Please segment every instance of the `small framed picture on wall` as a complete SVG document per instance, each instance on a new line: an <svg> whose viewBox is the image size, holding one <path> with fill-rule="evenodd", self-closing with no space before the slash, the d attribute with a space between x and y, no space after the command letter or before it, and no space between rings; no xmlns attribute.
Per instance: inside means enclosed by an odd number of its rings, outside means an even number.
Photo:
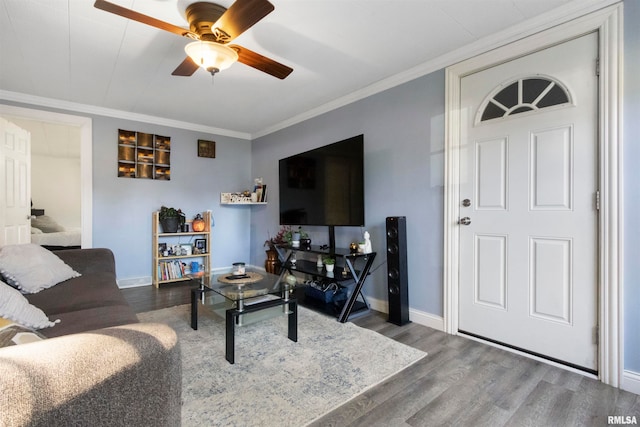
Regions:
<svg viewBox="0 0 640 427"><path fill-rule="evenodd" d="M215 147L215 141L200 140L199 138L197 147L198 153L198 157L216 158Z"/></svg>

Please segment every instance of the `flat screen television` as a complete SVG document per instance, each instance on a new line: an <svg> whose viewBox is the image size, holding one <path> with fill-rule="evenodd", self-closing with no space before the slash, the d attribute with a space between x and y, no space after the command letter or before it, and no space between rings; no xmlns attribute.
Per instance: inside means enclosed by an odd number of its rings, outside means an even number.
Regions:
<svg viewBox="0 0 640 427"><path fill-rule="evenodd" d="M299 225L330 226L330 231L335 226L361 226L365 224L364 205L364 167L363 134L279 160L279 191L280 225Z"/></svg>

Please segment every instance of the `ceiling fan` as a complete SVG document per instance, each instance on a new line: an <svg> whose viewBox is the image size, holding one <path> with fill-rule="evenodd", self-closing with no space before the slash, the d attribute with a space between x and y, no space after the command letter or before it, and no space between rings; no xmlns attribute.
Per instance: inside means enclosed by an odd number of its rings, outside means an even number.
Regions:
<svg viewBox="0 0 640 427"><path fill-rule="evenodd" d="M286 78L294 69L238 45L229 45L230 42L274 10L274 6L267 0L236 0L228 9L215 3L205 2L197 2L188 6L185 13L191 29L186 29L137 12L104 0L96 0L93 7L194 40L185 47L188 56L171 74L178 76L191 76L200 66L212 74L214 74L228 67L237 61L271 75L280 79Z"/></svg>

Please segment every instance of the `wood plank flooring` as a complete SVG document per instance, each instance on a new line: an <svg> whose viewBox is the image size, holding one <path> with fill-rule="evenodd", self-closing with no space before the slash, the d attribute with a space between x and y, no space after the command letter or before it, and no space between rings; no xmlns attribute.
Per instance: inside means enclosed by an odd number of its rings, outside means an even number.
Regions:
<svg viewBox="0 0 640 427"><path fill-rule="evenodd" d="M366 427L375 426L393 427L412 426L592 426L597 427L610 425L608 416L634 416L640 424L640 396L605 385L599 381L462 337L454 336L414 323L400 327L387 322L385 314L374 312L354 320L355 324L429 353L427 357L315 421L312 426ZM149 311L190 302L190 282L157 289L152 286L124 289L123 293L136 312Z"/></svg>

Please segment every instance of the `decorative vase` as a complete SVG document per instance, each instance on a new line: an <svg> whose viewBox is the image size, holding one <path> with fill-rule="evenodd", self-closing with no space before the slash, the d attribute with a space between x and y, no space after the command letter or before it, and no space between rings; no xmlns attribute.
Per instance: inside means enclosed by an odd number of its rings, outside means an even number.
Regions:
<svg viewBox="0 0 640 427"><path fill-rule="evenodd" d="M201 215L199 214L198 213L192 222L192 228L194 232L199 232L204 231L205 227L205 222Z"/></svg>
<svg viewBox="0 0 640 427"><path fill-rule="evenodd" d="M268 273L275 274L280 274L280 262L278 256L278 252L274 249L270 249L265 251L267 256L265 263L265 269Z"/></svg>
<svg viewBox="0 0 640 427"><path fill-rule="evenodd" d="M160 219L160 223L163 231L165 233L176 233L178 229L179 223L179 217L169 217L171 218Z"/></svg>
<svg viewBox="0 0 640 427"><path fill-rule="evenodd" d="M300 233L298 232L294 232L292 235L292 240L291 244L293 248L299 248L300 246Z"/></svg>

